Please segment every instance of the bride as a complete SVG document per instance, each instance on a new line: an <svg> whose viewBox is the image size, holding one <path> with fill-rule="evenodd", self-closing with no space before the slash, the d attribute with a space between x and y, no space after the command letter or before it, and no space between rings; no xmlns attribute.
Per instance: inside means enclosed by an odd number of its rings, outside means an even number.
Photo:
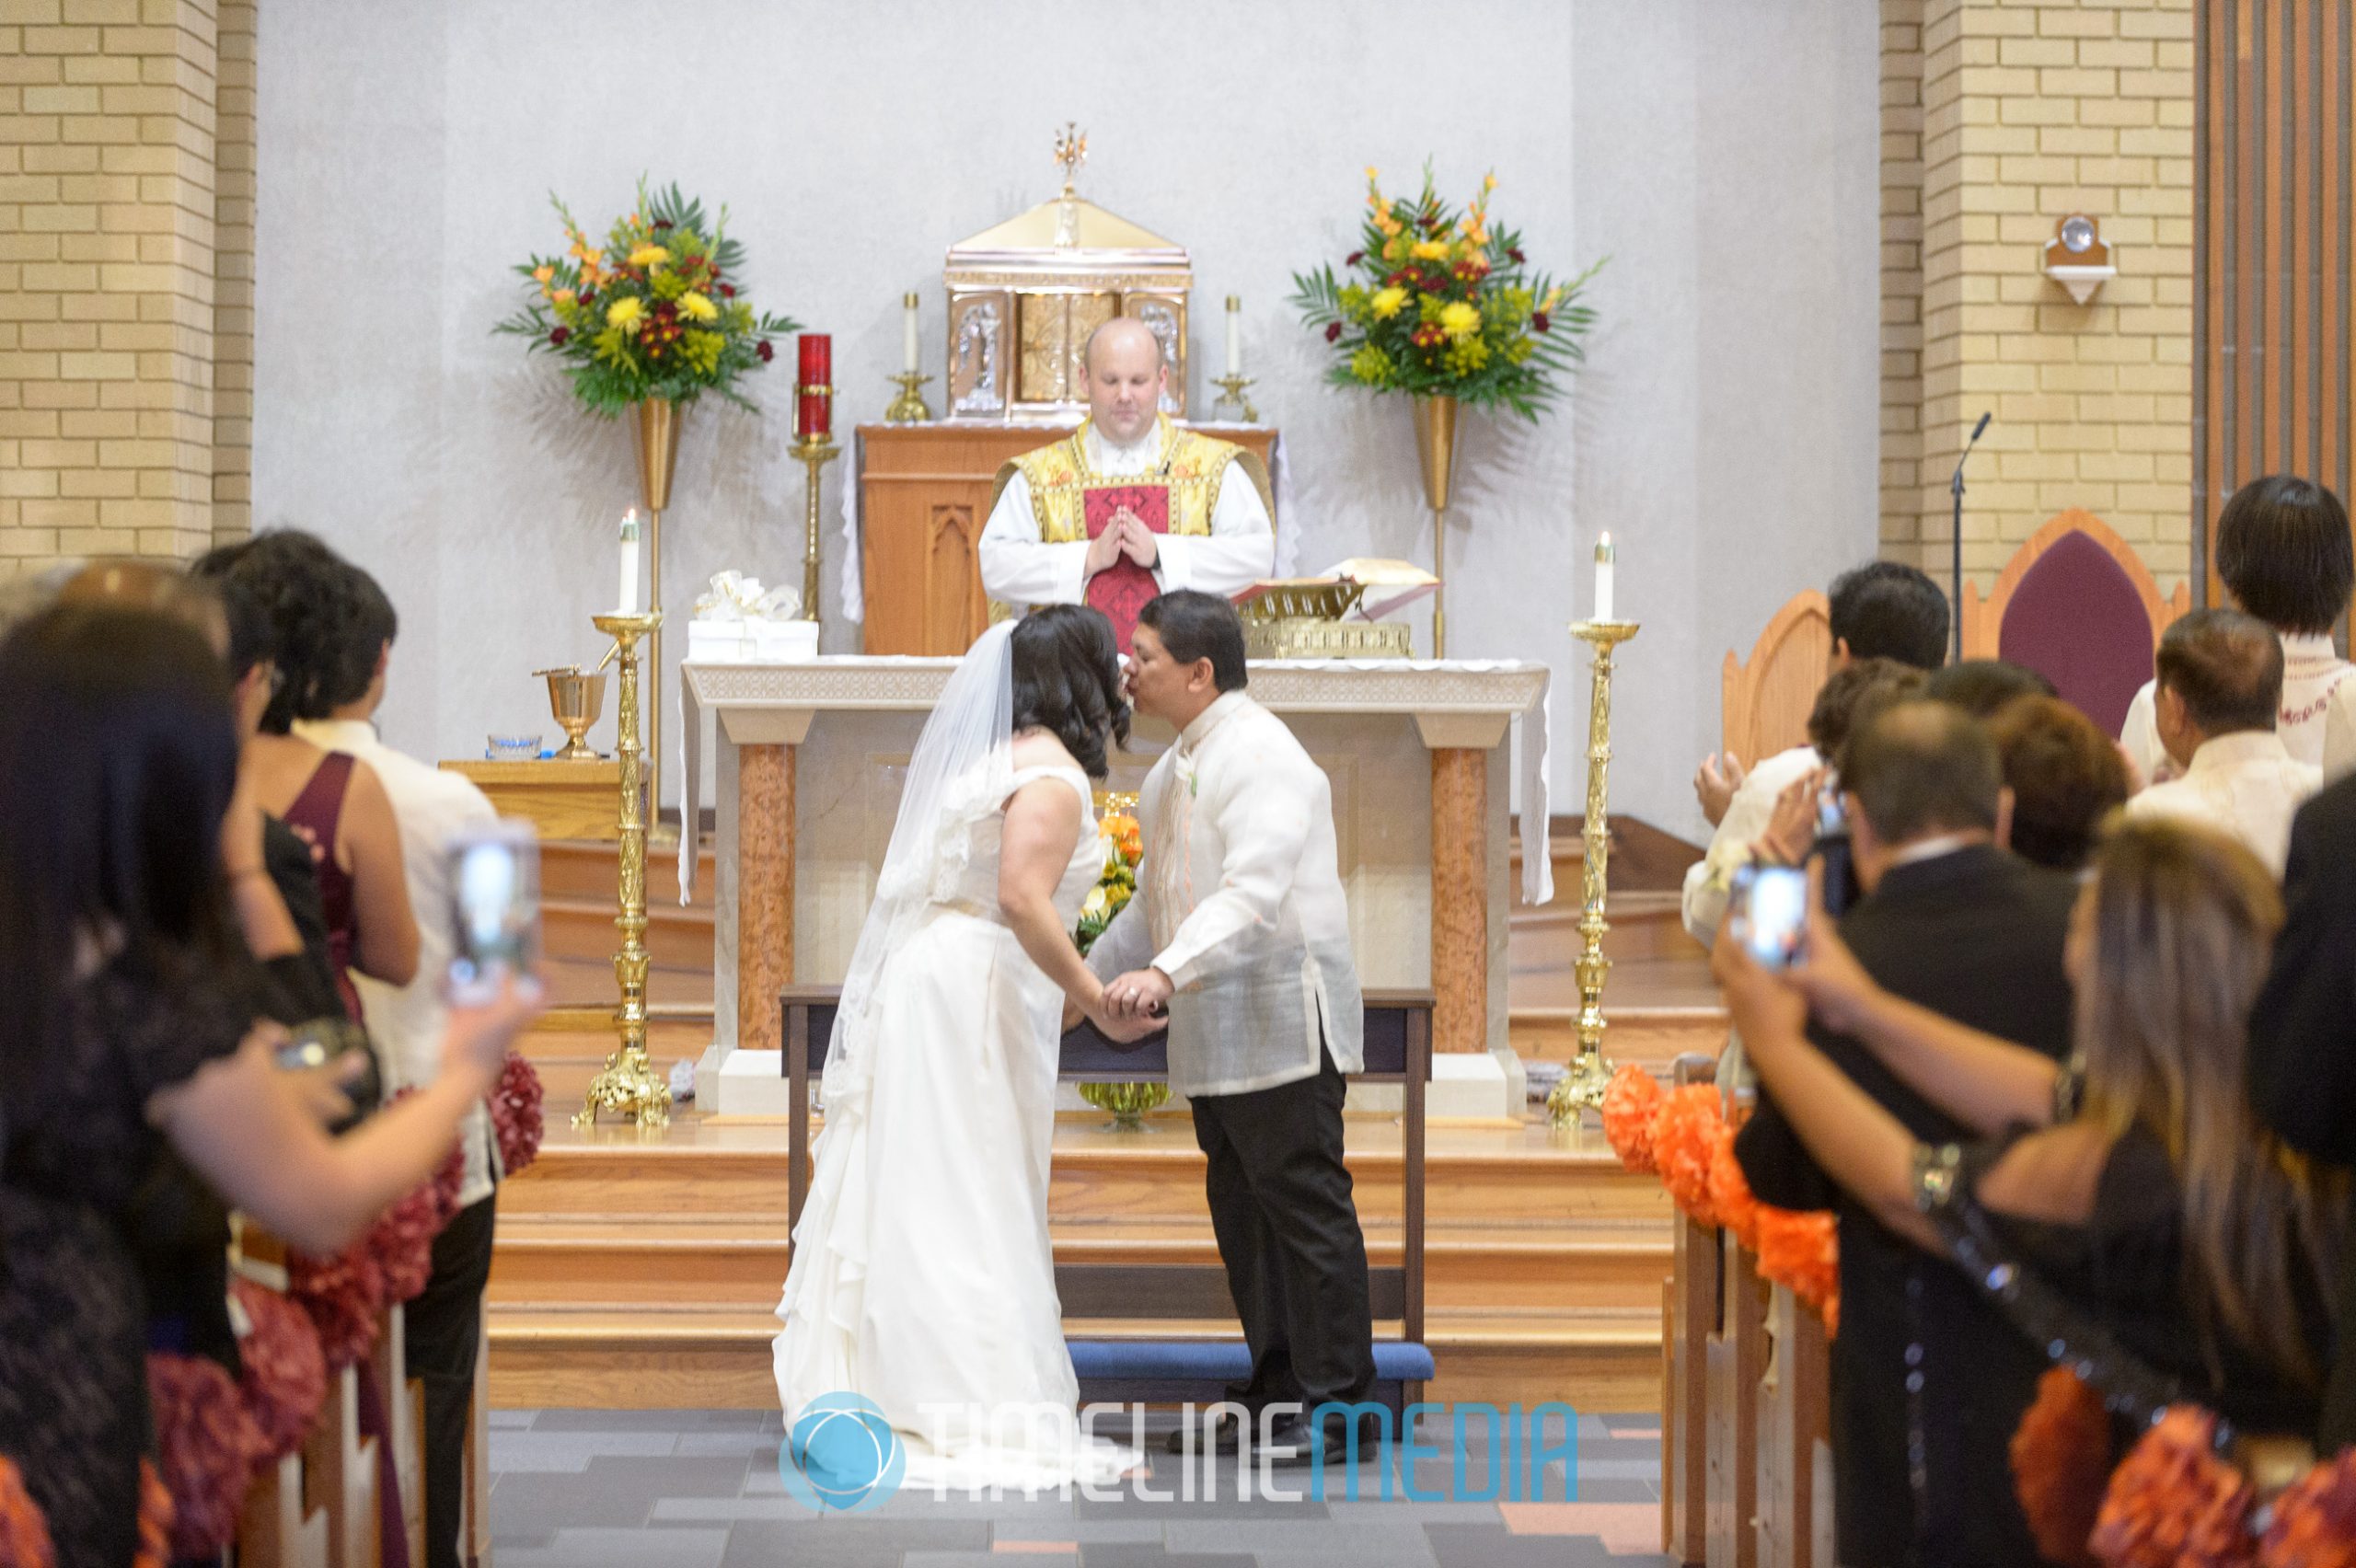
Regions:
<svg viewBox="0 0 2356 1568"><path fill-rule="evenodd" d="M1107 742L1126 739L1128 716L1111 624L1095 609L1060 605L990 628L960 663L919 739L872 906L859 936L823 1071L825 1124L780 1307L773 1365L788 1427L820 1395L854 1393L881 1409L907 1451L907 1487L1040 1489L1113 1482L1139 1461L1136 1452L1082 1435L1073 1412L1078 1392L1054 1281L1046 1205L1060 1029L1067 998L1117 1040L1139 1032L1105 1015L1102 983L1082 963L1070 932L1103 863L1091 804L1091 778L1104 776Z"/></svg>

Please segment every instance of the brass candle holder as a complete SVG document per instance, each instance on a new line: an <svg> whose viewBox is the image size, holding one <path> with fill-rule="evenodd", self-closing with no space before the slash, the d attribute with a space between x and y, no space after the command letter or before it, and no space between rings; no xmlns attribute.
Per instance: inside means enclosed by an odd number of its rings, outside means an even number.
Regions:
<svg viewBox="0 0 2356 1568"><path fill-rule="evenodd" d="M576 1128L593 1127L601 1110L613 1112L646 1129L666 1124L670 1097L667 1082L651 1071L647 1057L646 980L651 956L642 940L648 925L645 879L648 823L641 726L639 639L653 634L664 619L659 609L643 613L599 615L592 624L615 639L618 667L618 709L616 755L619 766L619 872L617 925L623 941L613 961L621 997L615 1015L620 1043L588 1089L583 1108L572 1118Z"/></svg>
<svg viewBox="0 0 2356 1568"><path fill-rule="evenodd" d="M901 388L899 396L888 406L884 417L886 422L895 424L930 421L934 416L919 392L920 387L934 378L930 375L912 371L896 375L890 379Z"/></svg>
<svg viewBox="0 0 2356 1568"><path fill-rule="evenodd" d="M1593 646L1586 804L1584 824L1583 911L1578 927L1583 947L1574 968L1581 1003L1576 1027L1578 1052L1576 1063L1548 1095L1548 1109L1552 1124L1564 1126L1589 1109L1599 1113L1614 1067L1601 1049L1608 1024L1602 1009L1602 994L1611 964L1601 950L1608 928L1608 770L1611 758L1611 687L1615 647L1635 637L1639 623L1616 621L1575 621L1568 628L1572 636Z"/></svg>
<svg viewBox="0 0 2356 1568"><path fill-rule="evenodd" d="M817 622L820 618L820 560L822 471L825 465L841 452L826 434L813 433L798 437L790 450L807 468L806 502L806 536L803 619ZM831 398L831 389L804 387L803 392L820 392Z"/></svg>
<svg viewBox="0 0 2356 1568"><path fill-rule="evenodd" d="M1215 378L1212 384L1221 389L1221 396L1215 401L1213 412L1215 419L1226 419L1231 406L1237 410L1236 418L1242 423L1253 424L1258 422L1257 410L1245 394L1245 388L1254 384L1254 379L1239 374Z"/></svg>

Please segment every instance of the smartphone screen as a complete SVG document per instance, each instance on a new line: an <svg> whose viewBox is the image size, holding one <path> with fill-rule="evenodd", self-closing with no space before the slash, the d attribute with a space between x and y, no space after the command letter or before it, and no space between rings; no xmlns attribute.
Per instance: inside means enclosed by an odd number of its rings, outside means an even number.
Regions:
<svg viewBox="0 0 2356 1568"><path fill-rule="evenodd" d="M1784 867L1746 866L1737 870L1731 885L1727 915L1736 936L1761 966L1777 969L1788 968L1799 957L1805 942L1807 916L1807 874L1801 870Z"/></svg>
<svg viewBox="0 0 2356 1568"><path fill-rule="evenodd" d="M537 968L541 942L537 840L532 824L516 819L502 819L461 831L446 847L453 939L448 977L453 995L460 999L484 999L496 992L504 975L527 975Z"/></svg>

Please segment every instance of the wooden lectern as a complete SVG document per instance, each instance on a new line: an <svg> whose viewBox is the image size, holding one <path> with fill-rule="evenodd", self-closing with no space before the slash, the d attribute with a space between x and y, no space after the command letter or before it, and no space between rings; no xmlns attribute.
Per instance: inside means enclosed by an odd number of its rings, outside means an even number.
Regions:
<svg viewBox="0 0 2356 1568"><path fill-rule="evenodd" d="M856 432L863 599L863 652L872 655L961 655L989 623L978 563L978 540L987 519L997 472L1007 460L1071 433L1077 424L1025 425L952 421L910 424L861 425ZM1265 464L1277 432L1267 426L1196 426L1253 452Z"/></svg>

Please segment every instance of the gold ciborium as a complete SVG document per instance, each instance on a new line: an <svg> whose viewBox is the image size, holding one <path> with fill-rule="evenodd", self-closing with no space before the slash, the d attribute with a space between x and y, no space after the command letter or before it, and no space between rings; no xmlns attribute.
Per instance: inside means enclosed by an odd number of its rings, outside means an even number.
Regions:
<svg viewBox="0 0 2356 1568"><path fill-rule="evenodd" d="M576 664L535 672L548 681L552 715L568 737L568 744L556 754L556 760L596 760L600 755L586 743L585 735L600 719L606 675L601 670L583 674Z"/></svg>

